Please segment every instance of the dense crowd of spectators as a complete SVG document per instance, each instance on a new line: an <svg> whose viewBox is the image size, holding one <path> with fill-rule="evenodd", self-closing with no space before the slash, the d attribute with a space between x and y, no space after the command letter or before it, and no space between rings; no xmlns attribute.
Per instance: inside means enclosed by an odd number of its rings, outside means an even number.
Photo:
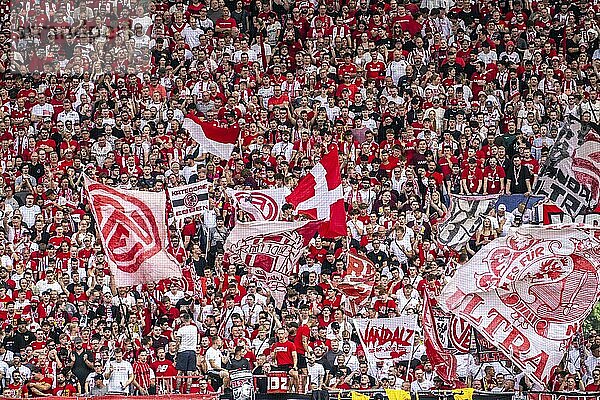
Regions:
<svg viewBox="0 0 600 400"><path fill-rule="evenodd" d="M523 205L511 212L502 207L492 212L464 251L456 252L436 245L437 223L447 214L449 194L529 194L540 167L568 117L599 122L600 7L589 0L415 1L398 0L298 1L127 1L86 0L77 5L59 2L15 2L0 34L0 216L0 390L8 397L114 393L151 394L165 390L201 393L228 390L231 370L246 369L261 377L275 370L289 372L291 390L400 388L415 392L443 387L418 341L411 365L390 361L370 370L341 296L328 282L344 273L346 248L366 254L378 271L371 304L358 312L365 317L389 317L420 312L423 291L438 292L455 262L463 262L482 246L529 217ZM225 194L225 188L257 189L295 185L324 152L339 149L348 219L348 237L332 240L318 237L306 248L281 310L275 308L270 294L240 267L223 262L223 243L236 220L246 219ZM169 249L186 270L197 273L197 291L167 280L138 287L115 288L82 188L82 173L117 188L156 191L205 179L212 182L209 208L198 217L172 227ZM600 389L600 335L587 331L581 346L570 350L549 388L568 391ZM507 362L479 363L475 354L458 355L460 379L480 390L541 389ZM240 127L240 142L229 161L202 154L180 125L189 112L215 125ZM294 219L293 211L285 206L281 219ZM265 391L265 378L258 378L258 390ZM170 379L178 374L197 378Z"/></svg>

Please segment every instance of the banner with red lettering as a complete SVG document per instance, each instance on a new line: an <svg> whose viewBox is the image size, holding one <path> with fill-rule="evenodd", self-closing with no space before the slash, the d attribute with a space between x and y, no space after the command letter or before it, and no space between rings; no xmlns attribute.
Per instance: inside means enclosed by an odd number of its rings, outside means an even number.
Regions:
<svg viewBox="0 0 600 400"><path fill-rule="evenodd" d="M362 319L354 319L354 324L371 370L375 370L377 362L382 362L387 360L400 361L409 361L411 358L417 324L417 315L409 315L392 318Z"/></svg>
<svg viewBox="0 0 600 400"><path fill-rule="evenodd" d="M524 226L512 231L508 236L499 238L484 247L468 262L456 271L454 276L444 288L438 299L440 306L470 323L479 333L536 381L541 384L549 381L553 370L560 362L573 337L578 331L594 305L599 288L600 246L600 229L582 225L554 225L550 226Z"/></svg>

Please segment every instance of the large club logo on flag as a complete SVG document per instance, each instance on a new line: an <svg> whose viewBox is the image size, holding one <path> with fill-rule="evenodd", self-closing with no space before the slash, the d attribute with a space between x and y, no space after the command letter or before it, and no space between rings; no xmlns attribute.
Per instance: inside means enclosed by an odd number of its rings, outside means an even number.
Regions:
<svg viewBox="0 0 600 400"><path fill-rule="evenodd" d="M270 290L278 308L281 308L284 299L291 274L297 272L298 262L304 248L310 241L320 227L321 221L286 222L256 221L248 223L237 223L227 239L224 247L227 260L231 263L245 266L248 270L248 274Z"/></svg>
<svg viewBox="0 0 600 400"><path fill-rule="evenodd" d="M438 300L444 309L466 320L485 338L540 384L548 381L552 375L552 369L560 362L574 335L579 329L595 303L600 281L598 269L600 265L600 230L591 227L578 225L523 227L507 236L499 238L484 247L468 262L460 268L444 288Z"/></svg>
<svg viewBox="0 0 600 400"><path fill-rule="evenodd" d="M166 277L181 277L181 269L173 257L168 254L162 246L166 243L167 235L165 220L166 196L162 193L143 192L126 190L118 190L101 184L90 179L86 176L85 181L86 190L93 214L96 220L106 255L117 285L125 286L159 280Z"/></svg>
<svg viewBox="0 0 600 400"><path fill-rule="evenodd" d="M324 221L319 234L324 237L338 237L347 235L346 214L344 204L339 161L337 149L322 156L320 162L316 164L308 174L299 181L297 186L286 199L295 209L299 213L314 219Z"/></svg>
<svg viewBox="0 0 600 400"><path fill-rule="evenodd" d="M281 207L285 202L285 197L291 193L288 188L278 188L274 189L259 190L247 191L239 191L227 188L226 192L238 208L246 212L251 220L261 221L263 220L274 221L279 218Z"/></svg>

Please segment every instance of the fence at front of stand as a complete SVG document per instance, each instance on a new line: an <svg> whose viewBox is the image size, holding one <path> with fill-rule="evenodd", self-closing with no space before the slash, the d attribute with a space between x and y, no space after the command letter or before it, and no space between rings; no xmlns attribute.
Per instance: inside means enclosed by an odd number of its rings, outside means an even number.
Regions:
<svg viewBox="0 0 600 400"><path fill-rule="evenodd" d="M303 393L289 393L287 372L273 372L266 375L254 375L253 380L256 399L273 400L287 399L292 400L311 400L315 398L309 390ZM518 393L496 392L485 392L475 391L472 396L472 400L600 400L600 392L589 393L543 392ZM182 393L189 393L188 398L194 400L209 400L209 396L198 393L199 388L198 381L202 378L211 383L211 378L206 378L196 375L179 377L157 377L157 395L168 397L177 393L181 381L184 385ZM440 400L455 399L455 394L465 394L460 391L440 391L420 392L417 396L411 393L411 399L428 400ZM355 392L365 395L374 400L388 400L389 398L384 389L375 389L371 390L356 390ZM330 400L351 400L353 390L334 390L327 391ZM232 399L232 394L219 394L222 400ZM191 380L191 386L188 391L186 384Z"/></svg>

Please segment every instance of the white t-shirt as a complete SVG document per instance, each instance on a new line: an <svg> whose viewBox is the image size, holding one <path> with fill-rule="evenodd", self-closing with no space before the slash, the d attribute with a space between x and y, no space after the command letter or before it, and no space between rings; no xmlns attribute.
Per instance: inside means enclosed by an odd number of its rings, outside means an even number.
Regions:
<svg viewBox="0 0 600 400"><path fill-rule="evenodd" d="M423 382L419 382L416 380L411 383L411 392L415 393L418 392L428 391L430 388L434 386L433 382L428 380L424 380Z"/></svg>
<svg viewBox="0 0 600 400"><path fill-rule="evenodd" d="M38 205L34 205L30 207L24 205L19 208L21 212L22 216L22 220L28 227L32 227L34 225L36 216L41 213L41 209Z"/></svg>
<svg viewBox="0 0 600 400"><path fill-rule="evenodd" d="M192 324L183 326L176 331L176 336L181 338L181 340L179 348L179 352L188 351L196 351L197 346L198 342L198 329L196 325Z"/></svg>
<svg viewBox="0 0 600 400"><path fill-rule="evenodd" d="M309 380L309 384L313 383L318 385L320 383L318 382L324 383L325 373L324 367L320 364L316 362L313 366L307 365Z"/></svg>
<svg viewBox="0 0 600 400"><path fill-rule="evenodd" d="M207 365L209 370L215 370L211 364L209 360L213 360L213 363L217 370L222 368L222 354L220 350L216 349L211 346L206 352L205 357Z"/></svg>
<svg viewBox="0 0 600 400"><path fill-rule="evenodd" d="M107 364L105 372L109 372L112 365L113 371L107 383L108 388L108 392L125 393L127 392L127 388L124 389L123 387L127 382L129 378L133 373L133 369L131 363L127 361L123 360L119 362L113 360Z"/></svg>

